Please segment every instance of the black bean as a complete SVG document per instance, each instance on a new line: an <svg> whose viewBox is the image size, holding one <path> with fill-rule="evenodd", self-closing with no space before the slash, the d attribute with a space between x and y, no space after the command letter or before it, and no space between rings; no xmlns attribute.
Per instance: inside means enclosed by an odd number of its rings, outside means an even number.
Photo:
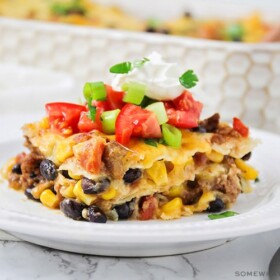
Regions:
<svg viewBox="0 0 280 280"><path fill-rule="evenodd" d="M197 187L198 185L197 181L196 180L194 181L189 181L191 180L187 181L187 186L191 189L193 189Z"/></svg>
<svg viewBox="0 0 280 280"><path fill-rule="evenodd" d="M68 171L66 170L62 170L61 173L64 177L68 179L72 179L69 175Z"/></svg>
<svg viewBox="0 0 280 280"><path fill-rule="evenodd" d="M201 133L206 133L207 132L206 128L200 125L199 126L191 129L191 131Z"/></svg>
<svg viewBox="0 0 280 280"><path fill-rule="evenodd" d="M139 179L142 175L142 171L139 168L131 169L132 168L128 169L123 177L124 182L126 183L130 183L134 182Z"/></svg>
<svg viewBox="0 0 280 280"><path fill-rule="evenodd" d="M242 160L246 161L250 159L252 154L250 151L249 153L245 154L242 158Z"/></svg>
<svg viewBox="0 0 280 280"><path fill-rule="evenodd" d="M119 205L116 205L114 208L116 211L120 220L124 219L128 219L133 213L134 207L134 202L130 201L132 202L127 202L123 204Z"/></svg>
<svg viewBox="0 0 280 280"><path fill-rule="evenodd" d="M56 179L56 178L58 174L57 169L55 165L52 161L48 159L44 159L40 164L40 171L43 177L48 180L52 180Z"/></svg>
<svg viewBox="0 0 280 280"><path fill-rule="evenodd" d="M36 173L32 171L29 175L30 178L33 179L37 177L37 174Z"/></svg>
<svg viewBox="0 0 280 280"><path fill-rule="evenodd" d="M12 173L14 173L20 175L22 174L21 166L22 165L18 163L14 165L12 169Z"/></svg>
<svg viewBox="0 0 280 280"><path fill-rule="evenodd" d="M81 183L83 191L86 194L96 194L100 193L104 191L108 188L110 184L110 180L108 178L104 178L98 181L95 181L84 177Z"/></svg>
<svg viewBox="0 0 280 280"><path fill-rule="evenodd" d="M216 131L219 125L220 117L221 116L217 113L206 119L201 122L200 122L199 126L205 128L206 132L208 132L212 133Z"/></svg>
<svg viewBox="0 0 280 280"><path fill-rule="evenodd" d="M225 206L224 202L220 198L216 198L216 200L209 203L209 207L207 209L208 212L219 212L223 210Z"/></svg>
<svg viewBox="0 0 280 280"><path fill-rule="evenodd" d="M187 10L184 14L184 17L189 18L193 17L192 16L192 14L188 11Z"/></svg>
<svg viewBox="0 0 280 280"><path fill-rule="evenodd" d="M65 198L60 204L60 208L61 210L66 216L75 220L81 220L82 218L82 210L87 206L81 203L80 203L73 199L71 199Z"/></svg>
<svg viewBox="0 0 280 280"><path fill-rule="evenodd" d="M31 186L31 187L26 189L24 193L28 199L34 200L37 201L41 201L39 199L35 199L32 194L32 188L35 186Z"/></svg>
<svg viewBox="0 0 280 280"><path fill-rule="evenodd" d="M152 27L147 27L145 31L151 33L156 33L157 32L156 28Z"/></svg>
<svg viewBox="0 0 280 280"><path fill-rule="evenodd" d="M107 218L104 212L98 207L94 205L91 205L88 209L88 217L90 222L99 223L105 223L107 222Z"/></svg>

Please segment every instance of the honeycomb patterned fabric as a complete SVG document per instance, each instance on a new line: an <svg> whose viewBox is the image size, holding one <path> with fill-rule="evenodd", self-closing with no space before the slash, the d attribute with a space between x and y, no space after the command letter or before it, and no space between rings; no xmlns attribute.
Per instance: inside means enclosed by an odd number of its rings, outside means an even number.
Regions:
<svg viewBox="0 0 280 280"><path fill-rule="evenodd" d="M207 119L199 120L203 104L194 99L191 93L186 88L194 87L198 79L192 70L187 70L179 79L168 77L167 93L162 79L154 93L147 79L145 85L134 82L125 83L126 79L133 77L143 77L143 73L148 73L152 79L160 64L160 73L165 69L177 71L176 65L167 63L157 54L153 54L144 59L116 64L109 69L116 76L112 84L123 81L122 92L102 82L85 83L84 92L85 104L76 104L57 102L46 104L47 116L40 121L24 125L23 132L29 153L22 152L7 162L2 171L11 188L23 191L29 199L35 200L52 209L59 208L67 216L76 220L88 220L92 222L104 223L108 220L143 220L158 219L169 220L204 212L219 212L231 207L240 193L246 193L251 191L250 181L258 179L258 172L246 162L257 142L249 136L249 128L238 118L233 118L233 125L221 122L217 113ZM170 84L176 84L171 89Z"/></svg>
<svg viewBox="0 0 280 280"><path fill-rule="evenodd" d="M188 11L180 17L166 21L161 21L156 19L142 20L123 11L116 6L108 6L95 3L89 0L0 0L0 15L8 17L23 19L31 19L80 25L136 31L141 31L152 32L175 35L216 40L247 42L258 42L266 40L268 34L274 30L277 26L273 24L265 22L259 13L253 13L247 17L236 20L227 21L223 20L207 18L203 19L193 17Z"/></svg>

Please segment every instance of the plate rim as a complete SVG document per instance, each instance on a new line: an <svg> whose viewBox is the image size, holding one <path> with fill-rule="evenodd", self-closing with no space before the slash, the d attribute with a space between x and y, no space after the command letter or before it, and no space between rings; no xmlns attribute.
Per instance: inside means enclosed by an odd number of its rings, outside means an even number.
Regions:
<svg viewBox="0 0 280 280"><path fill-rule="evenodd" d="M251 210L238 216L230 217L226 219L201 221L193 221L188 224L188 217L180 218L181 222L167 221L162 221L151 227L151 225L154 221L134 221L131 225L129 221L121 222L111 222L107 224L96 224L78 221L67 220L63 221L59 220L49 221L46 217L28 216L27 214L9 210L0 207L0 228L9 232L14 232L31 235L38 237L58 239L72 241L78 241L82 239L88 242L107 242L117 237L118 241L127 243L134 242L141 236L141 242L149 243L178 242L187 242L204 241L236 237L254 234L280 228L280 220L276 218L275 212L280 214L280 179L280 175L278 175L275 185L277 188L271 192L276 196L273 199L274 203L264 210L266 205L260 207L256 213L251 213ZM280 136L270 132L256 129L252 129L252 135L261 138L268 137L275 141L280 140ZM262 223L252 223L255 217L262 220ZM11 141L5 139L5 141L0 141L0 146ZM7 182L1 182L0 184L8 188ZM206 226L206 231L198 232ZM21 139L15 138L10 140L18 141ZM7 189L12 192L16 192L13 189ZM72 234L66 234L70 229ZM58 224L63 226L57 227ZM149 239L145 238L149 235ZM95 234L92 234L93 230Z"/></svg>

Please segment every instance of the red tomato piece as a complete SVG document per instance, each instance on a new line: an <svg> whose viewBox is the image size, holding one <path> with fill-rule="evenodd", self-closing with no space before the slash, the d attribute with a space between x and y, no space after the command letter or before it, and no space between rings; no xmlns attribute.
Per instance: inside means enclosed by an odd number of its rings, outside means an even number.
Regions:
<svg viewBox="0 0 280 280"><path fill-rule="evenodd" d="M234 117L233 120L233 129L237 131L240 135L244 137L248 137L249 133L249 128L238 118Z"/></svg>
<svg viewBox="0 0 280 280"><path fill-rule="evenodd" d="M178 97L172 101L165 102L165 106L168 118L168 123L180 128L191 128L196 127L198 126L198 122L201 112L203 106L201 102L196 101L188 91L186 91L183 93Z"/></svg>
<svg viewBox="0 0 280 280"><path fill-rule="evenodd" d="M80 132L88 132L94 130L100 130L101 128L101 121L99 122L95 121L95 122L90 119L88 115L88 112L82 112L80 118L79 122L78 123L78 128ZM97 120L98 118L98 110L96 114ZM100 115L99 116L100 118Z"/></svg>
<svg viewBox="0 0 280 280"><path fill-rule="evenodd" d="M111 86L107 85L106 86L106 92L107 94L106 99L108 104L110 108L109 110L120 109L123 107L125 103L123 102L124 92L114 91Z"/></svg>
<svg viewBox="0 0 280 280"><path fill-rule="evenodd" d="M198 125L198 118L192 114L186 111L182 111L174 109L175 108L169 108L171 109L167 109L166 111L168 118L168 123L175 126L179 128L190 128L197 127Z"/></svg>
<svg viewBox="0 0 280 280"><path fill-rule="evenodd" d="M78 123L82 112L86 111L86 107L83 105L61 102L55 102L53 103L47 103L45 106L49 118L51 129L52 129L57 132L66 135L70 135L70 134L78 132Z"/></svg>
<svg viewBox="0 0 280 280"><path fill-rule="evenodd" d="M140 209L139 213L140 215L139 219L142 220L149 220L153 218L156 212L156 210L158 206L158 202L156 198L152 196L147 196L142 198Z"/></svg>
<svg viewBox="0 0 280 280"><path fill-rule="evenodd" d="M101 137L94 137L89 140L85 141L82 145L76 148L74 152L76 157L83 168L89 172L94 173L92 174L97 174L100 172L102 165L102 157L105 146L106 140Z"/></svg>
<svg viewBox="0 0 280 280"><path fill-rule="evenodd" d="M96 112L95 121L91 120L88 115L88 111L86 112L82 112L78 124L78 128L80 132L88 132L93 130L97 130L102 131L102 126L100 118L102 113L107 110L110 110L110 108L107 102L105 101L94 101L93 100L92 105L96 107Z"/></svg>
<svg viewBox="0 0 280 280"><path fill-rule="evenodd" d="M128 144L131 137L133 136L145 138L160 138L162 134L161 135L161 130L156 115L152 112L141 108L141 107L131 104L126 104L121 110L117 118L116 123L116 140L120 143L124 145Z"/></svg>

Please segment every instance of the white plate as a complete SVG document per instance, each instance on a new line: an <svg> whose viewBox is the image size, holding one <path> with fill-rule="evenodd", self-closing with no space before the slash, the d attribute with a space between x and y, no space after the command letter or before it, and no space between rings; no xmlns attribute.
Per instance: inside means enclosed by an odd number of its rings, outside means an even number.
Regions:
<svg viewBox="0 0 280 280"><path fill-rule="evenodd" d="M96 224L70 220L57 210L50 210L35 202L25 199L24 195L8 188L6 182L1 182L0 189L0 228L22 239L38 244L58 249L75 252L91 254L114 256L154 256L184 253L213 247L233 238L272 230L280 227L280 184L279 163L280 153L279 149L280 137L266 132L254 130L252 134L257 138L261 139L262 143L254 152L251 163L260 170L260 182L254 186L254 192L250 194L241 194L232 210L239 212L238 216L217 220L209 220L206 214L201 214L190 217L172 221L131 221L109 222L105 224ZM1 165L6 160L22 150L21 140L0 141Z"/></svg>

